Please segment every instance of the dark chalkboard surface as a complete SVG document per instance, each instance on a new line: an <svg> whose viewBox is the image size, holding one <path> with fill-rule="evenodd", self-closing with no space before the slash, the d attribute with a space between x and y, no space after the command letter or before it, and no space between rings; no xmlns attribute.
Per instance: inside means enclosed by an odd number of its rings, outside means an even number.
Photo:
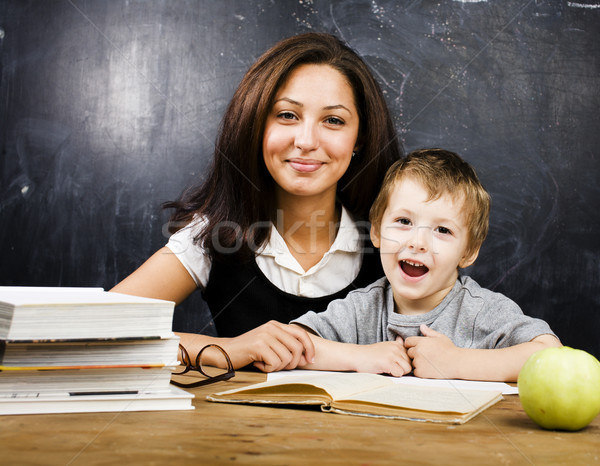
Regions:
<svg viewBox="0 0 600 466"><path fill-rule="evenodd" d="M519 303L526 313L546 319L565 343L600 355L600 186L600 0L376 1L367 0L233 1L114 0L106 3L75 0L3 0L0 4L0 285L102 286L110 289L167 241L165 225L168 215L159 208L163 201L175 199L185 187L203 178L223 111L243 73L257 56L282 37L311 30L335 33L363 55L376 74L394 114L398 135L407 150L437 145L458 152L474 165L493 198L491 231L478 260L469 272L483 285L506 294ZM203 302L196 294L176 311L175 329L213 333Z"/></svg>

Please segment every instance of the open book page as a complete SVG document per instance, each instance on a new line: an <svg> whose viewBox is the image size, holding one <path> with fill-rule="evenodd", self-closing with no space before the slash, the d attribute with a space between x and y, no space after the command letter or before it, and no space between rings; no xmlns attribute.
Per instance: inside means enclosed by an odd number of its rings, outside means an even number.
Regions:
<svg viewBox="0 0 600 466"><path fill-rule="evenodd" d="M250 386L245 389L235 389L215 394L220 397L226 397L234 393L237 397L257 399L267 395L273 399L279 396L286 398L295 395L311 395L326 394L328 398L333 399L346 398L356 394L376 389L393 383L390 378L384 377L379 375L362 373L352 373L318 372L314 374L306 374L301 379L297 378L283 377ZM299 383L293 383L296 378Z"/></svg>
<svg viewBox="0 0 600 466"><path fill-rule="evenodd" d="M415 385L423 387L443 387L454 388L460 390L473 390L498 391L505 395L518 394L518 388L502 382L492 382L464 380L434 379L427 379L411 376L404 376L402 377L389 377L394 383ZM291 370L289 371L282 371L270 373L266 376L268 381L275 380L282 377L299 376L304 377L310 374L328 374L336 372L305 370Z"/></svg>
<svg viewBox="0 0 600 466"><path fill-rule="evenodd" d="M358 401L364 403L370 403L390 407L397 407L414 410L432 412L465 414L477 409L481 406L486 406L490 401L499 399L499 392L493 392L477 390L462 391L444 388L421 387L416 391L414 386L394 384L388 387L384 387L368 392L354 395L335 401Z"/></svg>
<svg viewBox="0 0 600 466"><path fill-rule="evenodd" d="M395 378L394 381L397 384L415 385L425 387L442 387L453 388L459 390L473 390L494 391L498 391L505 395L518 394L518 388L503 382L474 381L470 380L442 379L425 379L413 376L404 376L399 378Z"/></svg>

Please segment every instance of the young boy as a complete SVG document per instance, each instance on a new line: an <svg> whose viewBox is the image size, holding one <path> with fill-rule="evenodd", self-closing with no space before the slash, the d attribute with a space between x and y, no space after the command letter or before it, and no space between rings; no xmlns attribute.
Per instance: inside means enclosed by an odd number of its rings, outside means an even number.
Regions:
<svg viewBox="0 0 600 466"><path fill-rule="evenodd" d="M315 345L315 359L301 368L310 369L385 373L399 377L412 371L417 377L504 381L515 381L522 366L531 354L546 347L562 345L545 321L525 316L518 305L503 295L481 288L471 277L459 275L459 269L473 264L487 234L490 205L490 199L471 166L454 153L440 149L426 149L413 152L390 168L370 213L372 242L380 251L385 277L366 288L353 291L345 299L333 301L323 313L310 312L291 322L308 329Z"/></svg>

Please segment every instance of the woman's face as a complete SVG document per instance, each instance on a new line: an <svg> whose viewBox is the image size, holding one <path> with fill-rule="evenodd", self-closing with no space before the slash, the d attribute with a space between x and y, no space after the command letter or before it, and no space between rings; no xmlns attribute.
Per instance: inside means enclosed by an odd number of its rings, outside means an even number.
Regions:
<svg viewBox="0 0 600 466"><path fill-rule="evenodd" d="M352 88L341 73L328 65L307 64L297 67L282 85L276 94L274 103L267 118L262 147L265 165L281 191L298 196L312 196L335 195L337 183L346 171L350 163L352 154L356 147L359 128L359 119Z"/></svg>

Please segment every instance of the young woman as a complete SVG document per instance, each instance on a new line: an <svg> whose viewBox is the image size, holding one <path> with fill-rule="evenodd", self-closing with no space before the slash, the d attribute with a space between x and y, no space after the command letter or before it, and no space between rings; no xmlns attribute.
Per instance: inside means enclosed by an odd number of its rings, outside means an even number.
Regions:
<svg viewBox="0 0 600 466"><path fill-rule="evenodd" d="M304 329L284 324L310 310L323 311L331 300L345 296L350 289L365 286L383 275L378 256L369 241L367 214L388 167L402 155L381 89L362 59L341 41L328 34L310 33L286 38L264 53L245 74L226 111L217 140L212 164L203 184L185 193L180 200L166 204L175 210L171 220L172 236L167 244L111 291L171 300L179 304L199 287L211 311L219 337L180 333L181 342L193 358L203 346L214 343L225 349L236 368L252 364L264 371L288 369L311 360L314 348ZM210 363L221 364L206 351Z"/></svg>

